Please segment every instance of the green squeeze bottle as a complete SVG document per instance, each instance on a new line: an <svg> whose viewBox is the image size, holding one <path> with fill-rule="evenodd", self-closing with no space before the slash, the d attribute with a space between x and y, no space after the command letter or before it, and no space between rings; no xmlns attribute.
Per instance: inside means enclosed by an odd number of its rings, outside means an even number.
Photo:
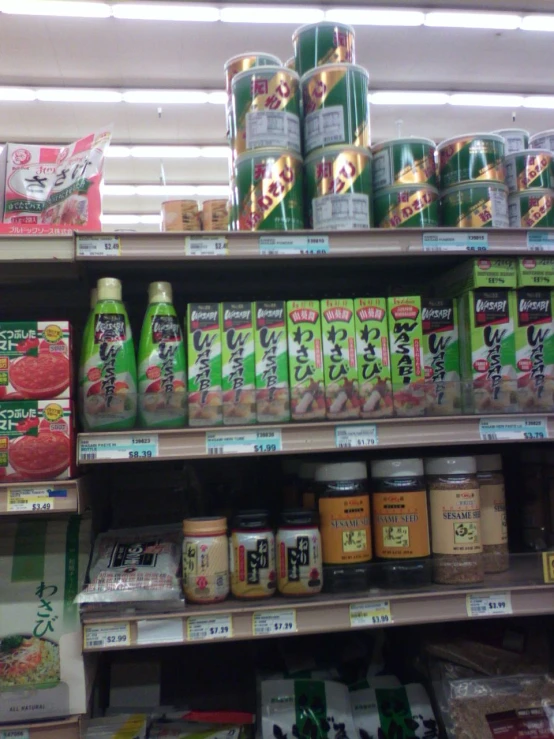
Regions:
<svg viewBox="0 0 554 739"><path fill-rule="evenodd" d="M173 303L171 284L165 282L154 282L149 285L149 303L143 324L138 354L139 423L143 429L162 429L183 427L186 422L186 384L184 343L181 329Z"/></svg>
<svg viewBox="0 0 554 739"><path fill-rule="evenodd" d="M121 282L115 278L101 278L97 284L97 302L86 325L82 345L79 371L80 383L81 415L83 425L86 431L120 431L135 428L137 408L137 386L135 353L129 319L122 300Z"/></svg>

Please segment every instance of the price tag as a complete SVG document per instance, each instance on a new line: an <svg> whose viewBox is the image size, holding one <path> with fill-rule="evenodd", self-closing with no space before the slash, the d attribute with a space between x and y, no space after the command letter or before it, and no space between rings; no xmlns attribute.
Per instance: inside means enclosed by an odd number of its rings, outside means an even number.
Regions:
<svg viewBox="0 0 554 739"><path fill-rule="evenodd" d="M189 617L187 620L187 639L190 641L200 641L218 639L229 639L233 637L232 621L232 617L229 613L224 615L201 617Z"/></svg>
<svg viewBox="0 0 554 739"><path fill-rule="evenodd" d="M228 256L229 252L227 238L223 236L217 237L187 236L185 239L185 252L186 256L197 257L205 257L212 256L216 257L223 256Z"/></svg>
<svg viewBox="0 0 554 739"><path fill-rule="evenodd" d="M547 252L554 251L554 232L538 231L532 229L527 232L527 247L530 251L539 252Z"/></svg>
<svg viewBox="0 0 554 739"><path fill-rule="evenodd" d="M30 739L30 735L28 730L24 729L20 729L18 730L0 730L0 739Z"/></svg>
<svg viewBox="0 0 554 739"><path fill-rule="evenodd" d="M296 615L296 610L277 610L275 611L254 611L252 618L252 630L254 636L263 636L271 634L284 634L297 632Z"/></svg>
<svg viewBox="0 0 554 739"><path fill-rule="evenodd" d="M63 489L47 489L25 488L20 488L16 489L8 489L7 494L7 512L36 512L51 511L55 509L55 504L56 498L67 498L67 490Z"/></svg>
<svg viewBox="0 0 554 739"><path fill-rule="evenodd" d="M84 625L84 649L90 649L122 647L126 647L131 646L130 624L126 622L121 623L109 623L97 625Z"/></svg>
<svg viewBox="0 0 554 739"><path fill-rule="evenodd" d="M510 591L498 592L486 595L476 595L468 594L466 597L466 606L468 617L494 616L513 613L512 608Z"/></svg>
<svg viewBox="0 0 554 739"><path fill-rule="evenodd" d="M79 462L84 463L95 461L120 460L146 460L158 457L158 434L133 434L108 437L96 436L89 438L78 438L78 454Z"/></svg>
<svg viewBox="0 0 554 739"><path fill-rule="evenodd" d="M554 552L543 552L542 557L543 563L543 567L544 583L554 583Z"/></svg>
<svg viewBox="0 0 554 739"><path fill-rule="evenodd" d="M488 250L488 234L484 233L444 232L436 232L432 233L424 233L422 239L422 247L424 252L484 252Z"/></svg>
<svg viewBox="0 0 554 739"><path fill-rule="evenodd" d="M77 236L77 256L91 258L111 258L120 256L121 250L120 238L116 236Z"/></svg>
<svg viewBox="0 0 554 739"><path fill-rule="evenodd" d="M206 450L208 455L239 454L261 454L278 452L282 451L281 429L261 429L253 431L206 432Z"/></svg>
<svg viewBox="0 0 554 739"><path fill-rule="evenodd" d="M350 605L350 627L367 626L375 626L394 623L393 622L390 606L390 602L387 600L378 602L370 602L362 604L354 604Z"/></svg>
<svg viewBox="0 0 554 739"><path fill-rule="evenodd" d="M549 438L547 420L545 417L534 417L526 419L517 418L511 419L508 417L504 418L499 418L481 419L479 425L480 440L489 441L522 440L537 440Z"/></svg>
<svg viewBox="0 0 554 739"><path fill-rule="evenodd" d="M183 623L181 618L170 618L168 619L150 619L137 621L137 634L136 645L147 645L171 643L183 643Z"/></svg>
<svg viewBox="0 0 554 739"><path fill-rule="evenodd" d="M317 236L292 235L288 236L268 236L260 237L259 242L260 255L315 255L328 254L330 251L328 236Z"/></svg>
<svg viewBox="0 0 554 739"><path fill-rule="evenodd" d="M378 439L377 426L373 424L365 424L363 425L343 425L335 427L335 444L336 448L357 448L372 447L378 445Z"/></svg>

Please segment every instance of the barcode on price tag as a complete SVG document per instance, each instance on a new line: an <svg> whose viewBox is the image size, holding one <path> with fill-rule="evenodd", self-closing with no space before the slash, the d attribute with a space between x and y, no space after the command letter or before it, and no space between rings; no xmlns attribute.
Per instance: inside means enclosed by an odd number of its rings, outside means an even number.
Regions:
<svg viewBox="0 0 554 739"><path fill-rule="evenodd" d="M448 232L440 233L437 232L433 233L424 233L422 239L422 247L424 252L484 252L488 250L488 235L485 233L478 233Z"/></svg>
<svg viewBox="0 0 554 739"><path fill-rule="evenodd" d="M20 730L0 730L0 739L30 739L30 735L28 730L24 729Z"/></svg>
<svg viewBox="0 0 554 739"><path fill-rule="evenodd" d="M223 615L200 617L189 617L187 620L187 639L190 641L200 641L218 639L227 639L232 638L233 634L232 623L232 617L229 613Z"/></svg>
<svg viewBox="0 0 554 739"><path fill-rule="evenodd" d="M350 617L350 627L369 626L376 626L390 624L393 622L389 600L384 601L363 603L364 604L352 604L349 609Z"/></svg>
<svg viewBox="0 0 554 739"><path fill-rule="evenodd" d="M504 592L497 592L485 595L469 594L466 597L466 606L468 617L494 616L506 614L512 614L511 595L509 591Z"/></svg>
<svg viewBox="0 0 554 739"><path fill-rule="evenodd" d="M335 444L336 448L357 448L372 447L378 445L378 437L377 426L373 424L364 424L362 425L341 425L335 427Z"/></svg>
<svg viewBox="0 0 554 739"><path fill-rule="evenodd" d="M330 250L328 236L316 236L293 235L289 236L268 236L260 237L259 242L260 255L310 255L327 254Z"/></svg>
<svg viewBox="0 0 554 739"><path fill-rule="evenodd" d="M229 252L227 238L225 237L213 237L187 236L185 239L185 256L198 257L215 256L213 257L227 256Z"/></svg>
<svg viewBox="0 0 554 739"><path fill-rule="evenodd" d="M252 618L252 630L254 636L264 636L272 634L285 634L297 632L296 615L296 611L292 609L290 610L262 611L254 611Z"/></svg>
<svg viewBox="0 0 554 739"><path fill-rule="evenodd" d="M544 252L554 251L554 232L538 231L532 230L527 231L527 247L529 251Z"/></svg>
<svg viewBox="0 0 554 739"><path fill-rule="evenodd" d="M489 441L534 440L549 439L547 420L545 417L532 417L527 419L523 418L512 419L506 418L499 418L481 419L479 425L480 440Z"/></svg>
<svg viewBox="0 0 554 739"><path fill-rule="evenodd" d="M158 456L158 434L134 434L132 435L110 436L103 437L99 435L89 438L78 438L78 454L79 462L84 463L95 461L124 460L149 460Z"/></svg>
<svg viewBox="0 0 554 739"><path fill-rule="evenodd" d="M55 504L56 498L67 498L67 490L63 489L52 489L18 488L7 490L7 512L42 512L55 510Z"/></svg>
<svg viewBox="0 0 554 739"><path fill-rule="evenodd" d="M91 237L77 236L77 257L87 257L104 258L119 257L121 252L121 247L120 238L115 236L99 236Z"/></svg>
<svg viewBox="0 0 554 739"><path fill-rule="evenodd" d="M84 625L84 649L98 649L127 647L131 645L131 640L130 625L127 621L122 623L109 623L98 625Z"/></svg>
<svg viewBox="0 0 554 739"><path fill-rule="evenodd" d="M280 452L282 448L281 429L261 429L254 431L244 431L206 432L206 451L208 455L245 454L260 454Z"/></svg>

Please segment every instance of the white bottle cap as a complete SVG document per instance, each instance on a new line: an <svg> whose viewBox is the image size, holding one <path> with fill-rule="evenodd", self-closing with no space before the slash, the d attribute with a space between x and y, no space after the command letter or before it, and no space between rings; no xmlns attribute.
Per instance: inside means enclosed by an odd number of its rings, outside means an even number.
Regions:
<svg viewBox="0 0 554 739"><path fill-rule="evenodd" d="M463 456L458 457L444 457L430 458L425 460L425 471L427 475L460 475L475 474L477 467L475 457Z"/></svg>
<svg viewBox="0 0 554 739"><path fill-rule="evenodd" d="M170 282L154 282L149 284L148 292L150 304L155 303L172 303L173 299L172 292L172 288Z"/></svg>
<svg viewBox="0 0 554 739"><path fill-rule="evenodd" d="M92 288L90 291L90 309L94 309L98 300L98 292L97 288Z"/></svg>
<svg viewBox="0 0 554 739"><path fill-rule="evenodd" d="M367 479L367 468L365 462L347 462L345 463L335 463L318 465L315 474L315 480L318 482L344 481L363 480Z"/></svg>
<svg viewBox="0 0 554 739"><path fill-rule="evenodd" d="M502 458L500 454L492 454L490 455L479 455L476 457L477 467L477 472L483 472L502 471Z"/></svg>
<svg viewBox="0 0 554 739"><path fill-rule="evenodd" d="M121 281L116 278L108 277L99 279L97 283L97 297L98 301L107 300L111 300L122 301L122 288Z"/></svg>
<svg viewBox="0 0 554 739"><path fill-rule="evenodd" d="M423 461L419 458L404 458L402 459L376 460L371 462L371 474L373 478L393 478L416 477L420 477L424 475Z"/></svg>

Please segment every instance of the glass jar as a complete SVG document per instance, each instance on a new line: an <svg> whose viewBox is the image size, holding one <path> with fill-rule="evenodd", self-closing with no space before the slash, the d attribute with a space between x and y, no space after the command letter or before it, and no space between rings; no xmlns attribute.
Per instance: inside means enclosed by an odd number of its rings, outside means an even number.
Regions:
<svg viewBox="0 0 554 739"><path fill-rule="evenodd" d="M275 537L269 523L269 515L267 511L253 511L238 512L232 524L229 553L230 557L231 592L235 597L244 599L269 597L275 593L276 587L275 552Z"/></svg>
<svg viewBox="0 0 554 739"><path fill-rule="evenodd" d="M417 458L407 459L378 460L371 462L372 486L372 511L375 558L384 564L380 567L386 586L409 586L430 584L431 580L431 556L429 526L428 503L424 475L423 461Z"/></svg>
<svg viewBox="0 0 554 739"><path fill-rule="evenodd" d="M480 505L479 486L476 475L476 462L474 457L440 457L425 460L425 469L429 490L431 518L431 535L433 558L433 577L435 582L445 584L465 584L482 582L484 578L480 516Z"/></svg>
<svg viewBox="0 0 554 739"><path fill-rule="evenodd" d="M299 487L300 488L299 472L301 465L301 460L293 458L283 460L282 465L282 478L283 482L282 495L282 508L294 508L299 505L300 497Z"/></svg>
<svg viewBox="0 0 554 739"><path fill-rule="evenodd" d="M542 452L537 449L526 449L521 452L519 470L521 477L520 481L522 491L521 504L522 537L525 550L544 551L548 548L549 532L548 520L547 485Z"/></svg>
<svg viewBox="0 0 554 739"><path fill-rule="evenodd" d="M480 455L476 457L477 467L477 478L479 482L484 573L496 573L506 571L509 567L508 535L506 509L504 478L502 470L502 457L498 454L491 455Z"/></svg>
<svg viewBox="0 0 554 739"><path fill-rule="evenodd" d="M210 604L222 601L226 598L229 592L229 552L227 532L227 520L223 517L208 517L206 518L191 518L183 520L183 586L186 599L192 603L205 604Z"/></svg>
<svg viewBox="0 0 554 739"><path fill-rule="evenodd" d="M300 488L301 504L303 508L310 510L316 510L316 496L314 480L315 476L315 472L318 464L314 462L303 462L300 467L299 475L300 483Z"/></svg>
<svg viewBox="0 0 554 739"><path fill-rule="evenodd" d="M277 549L277 586L280 594L295 596L317 594L322 590L323 578L321 552L321 539L315 512L303 509L282 511L281 520L276 539Z"/></svg>

